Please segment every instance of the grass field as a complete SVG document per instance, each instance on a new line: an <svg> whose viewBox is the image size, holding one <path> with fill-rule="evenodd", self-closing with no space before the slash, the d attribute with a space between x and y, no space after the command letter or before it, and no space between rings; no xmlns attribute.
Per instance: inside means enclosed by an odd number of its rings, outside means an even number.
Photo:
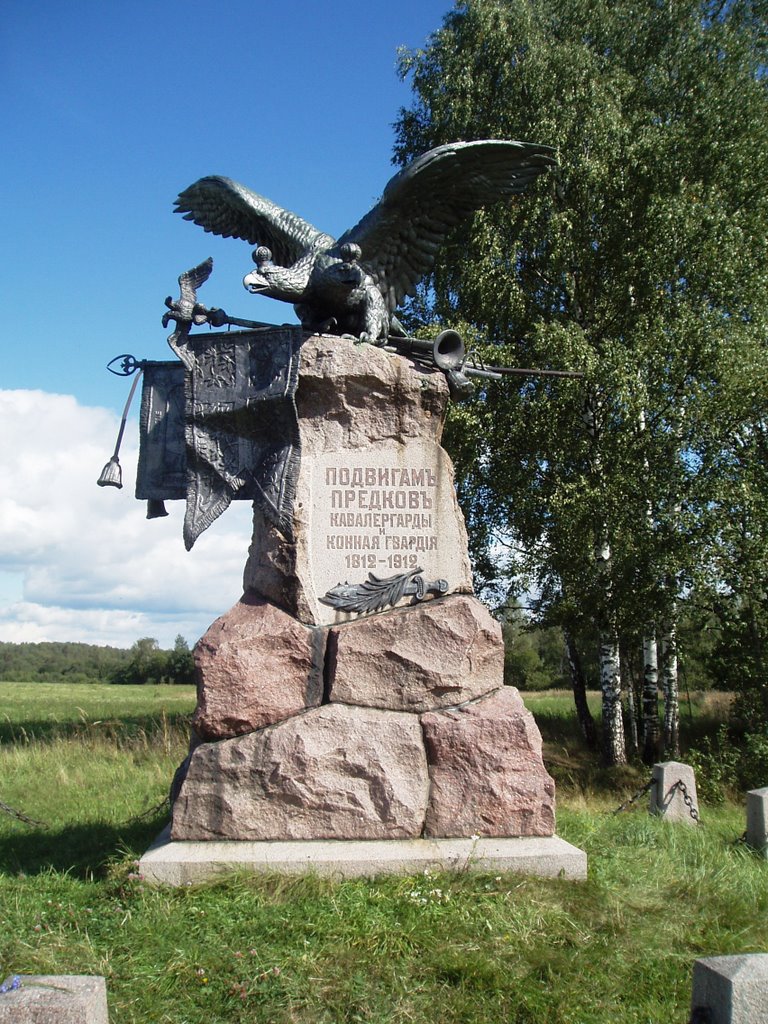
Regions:
<svg viewBox="0 0 768 1024"><path fill-rule="evenodd" d="M126 734L143 728L153 730L164 715L168 722L186 721L194 708L195 688L190 686L114 686L99 684L9 683L0 681L0 742L19 742L65 735L106 734L111 731Z"/></svg>
<svg viewBox="0 0 768 1024"><path fill-rule="evenodd" d="M525 695L540 720L548 754L561 760L559 798L558 833L589 853L588 882L543 881L507 875L441 875L333 883L314 878L236 877L219 884L172 891L151 891L136 874L135 861L164 823L162 810L154 813L186 748L186 720L195 700L191 688L0 685L0 802L44 823L37 827L0 812L0 973L94 973L106 976L112 1024L250 1022L258 1024L436 1024L545 1024L686 1024L693 962L698 956L768 950L768 865L737 841L745 825L742 806L703 807L700 828L676 827L649 817L643 809L615 816L609 813L645 774L639 770L583 778L576 732L570 724L569 700L559 695ZM701 703L697 717L717 717Z"/></svg>

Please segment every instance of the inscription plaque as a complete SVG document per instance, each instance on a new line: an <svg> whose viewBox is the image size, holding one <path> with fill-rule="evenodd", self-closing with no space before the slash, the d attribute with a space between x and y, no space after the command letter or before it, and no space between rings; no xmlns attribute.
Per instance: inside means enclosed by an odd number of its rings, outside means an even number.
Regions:
<svg viewBox="0 0 768 1024"><path fill-rule="evenodd" d="M425 443L356 452L327 453L314 457L311 476L310 551L315 592L321 596L340 583L361 583L372 573L379 577L388 577L421 568L428 579L445 578L451 591L463 577L463 551L467 543L459 529L451 465L439 445Z"/></svg>

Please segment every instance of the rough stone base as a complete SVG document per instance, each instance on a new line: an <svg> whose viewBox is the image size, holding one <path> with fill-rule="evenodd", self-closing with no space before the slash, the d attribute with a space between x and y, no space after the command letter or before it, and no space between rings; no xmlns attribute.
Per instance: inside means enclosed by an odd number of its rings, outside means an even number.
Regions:
<svg viewBox="0 0 768 1024"><path fill-rule="evenodd" d="M369 708L329 704L247 736L197 747L191 758L189 771L173 809L172 836L175 841L286 841L310 839L382 839L415 837L421 833L429 791L429 777L418 716Z"/></svg>
<svg viewBox="0 0 768 1024"><path fill-rule="evenodd" d="M174 841L289 841L493 837L546 837L555 833L554 785L542 762L540 733L515 688L506 687L465 706L418 715L400 711L331 703L242 737L197 746L189 759L188 770L173 807L171 836Z"/></svg>
<svg viewBox="0 0 768 1024"><path fill-rule="evenodd" d="M20 975L20 988L0 994L0 1024L108 1024L107 997L105 979L100 976L62 975Z"/></svg>
<svg viewBox="0 0 768 1024"><path fill-rule="evenodd" d="M586 853L556 836L542 837L459 839L366 840L358 841L336 840L254 842L170 842L167 828L140 860L139 871L148 884L176 886L206 882L232 871L271 872L294 875L309 873L335 878L372 877L385 874L419 874L425 871L504 871L549 878L560 877L572 880L584 880L588 874Z"/></svg>

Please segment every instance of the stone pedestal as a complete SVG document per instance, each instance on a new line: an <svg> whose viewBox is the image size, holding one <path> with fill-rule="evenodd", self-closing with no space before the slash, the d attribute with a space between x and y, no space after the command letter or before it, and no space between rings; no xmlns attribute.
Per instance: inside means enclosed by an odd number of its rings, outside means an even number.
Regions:
<svg viewBox="0 0 768 1024"><path fill-rule="evenodd" d="M216 620L196 646L195 659L198 682L198 700L193 722L198 737L205 740L217 740L252 732L320 704L323 696L324 635L319 631L308 628L288 614L254 594L247 594L227 614Z"/></svg>
<svg viewBox="0 0 768 1024"><path fill-rule="evenodd" d="M502 686L503 648L500 626L472 595L456 594L332 627L294 625L296 636L285 628L286 615L260 599L246 597L212 626L195 650L200 692L195 720L197 743L188 760L186 775L173 807L172 840L402 839L423 837L500 836L548 836L554 833L554 784L543 766L539 731L515 688ZM265 622L279 628L272 651L262 628ZM296 656L291 658L282 641L287 634L295 640ZM254 663L254 651L262 653L262 673Z"/></svg>
<svg viewBox="0 0 768 1024"><path fill-rule="evenodd" d="M194 746L177 780L170 837L174 843L237 841L254 845L279 842L441 842L456 838L554 836L554 784L543 766L539 731L516 690L503 686L503 645L500 626L473 596L464 523L456 500L451 462L439 444L449 391L441 373L415 367L405 358L338 338L310 337L303 346L296 399L301 440L301 464L294 505L294 530L289 537L256 513L242 600L212 625L195 649L198 689Z"/></svg>
<svg viewBox="0 0 768 1024"><path fill-rule="evenodd" d="M498 873L506 871L546 878L560 878L579 881L588 878L586 853L557 837L420 839L403 840L221 841L170 841L167 829L141 859L140 872L145 883L154 886L182 886L214 881L228 872L299 874L309 873L333 879L372 878L384 874L419 875L444 871Z"/></svg>

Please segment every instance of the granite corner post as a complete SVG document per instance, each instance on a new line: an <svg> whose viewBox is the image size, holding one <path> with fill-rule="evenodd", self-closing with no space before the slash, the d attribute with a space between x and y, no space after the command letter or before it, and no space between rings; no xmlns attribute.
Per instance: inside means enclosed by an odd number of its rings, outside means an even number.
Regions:
<svg viewBox="0 0 768 1024"><path fill-rule="evenodd" d="M757 953L715 956L698 959L694 964L691 1009L691 1020L692 1024L768 1024L768 954Z"/></svg>
<svg viewBox="0 0 768 1024"><path fill-rule="evenodd" d="M555 837L555 787L542 762L540 733L516 690L504 686L502 629L472 593L465 526L456 500L452 465L440 442L449 392L443 376L380 349L326 336L311 336L304 342L296 397L302 450L291 537L256 512L241 601L212 625L195 649L198 688L194 746L178 781L170 835L174 843L385 840L441 842L458 838ZM326 601L329 592L405 575L415 583L394 603L363 614L341 610Z"/></svg>
<svg viewBox="0 0 768 1024"><path fill-rule="evenodd" d="M768 860L768 787L763 787L746 792L746 841L748 845L757 851Z"/></svg>
<svg viewBox="0 0 768 1024"><path fill-rule="evenodd" d="M4 980L4 990L0 996L0 1024L108 1024L109 1020L106 983L104 976L86 975L18 975Z"/></svg>

